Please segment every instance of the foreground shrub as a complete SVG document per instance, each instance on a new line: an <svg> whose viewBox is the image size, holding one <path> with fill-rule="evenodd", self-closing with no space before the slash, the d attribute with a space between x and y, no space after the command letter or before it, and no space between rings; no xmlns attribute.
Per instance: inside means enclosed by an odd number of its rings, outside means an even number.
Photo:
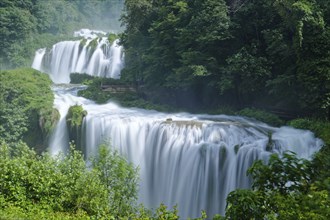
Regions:
<svg viewBox="0 0 330 220"><path fill-rule="evenodd" d="M98 157L94 159L93 163L93 167L99 172L99 177L102 182L106 187L108 191L109 205L111 212L114 216L119 216L121 217L128 216L136 211L135 206L137 205L135 204L137 197L137 185L138 183L137 170L122 157L114 150L110 150L106 145L102 145L99 149L99 153Z"/></svg>
<svg viewBox="0 0 330 220"><path fill-rule="evenodd" d="M81 154L72 148L66 155L60 155L54 158L47 154L38 155L23 143L19 143L14 146L10 146L6 144L0 144L0 214L9 216L17 214L16 218L27 218L32 219L28 216L36 212L39 214L55 213L59 216L75 216L99 218L104 218L119 217L125 215L127 216L135 210L133 202L136 197L136 182L137 178L135 169L116 153L104 150L100 154L100 160L96 159L94 163L98 166L88 168ZM110 166L113 170L107 170ZM105 173L110 175L105 177Z"/></svg>
<svg viewBox="0 0 330 220"><path fill-rule="evenodd" d="M313 178L314 173L318 168L314 166L312 162L302 159L298 159L293 153L285 153L281 159L278 155L271 155L268 165L260 161L255 162L248 172L254 180L252 190L244 189L239 189L230 193L227 198L226 219L292 219L319 220L323 219L325 220L330 218L330 195L329 197L330 189L326 190L322 187L318 187L318 183ZM324 180L330 181L329 176Z"/></svg>

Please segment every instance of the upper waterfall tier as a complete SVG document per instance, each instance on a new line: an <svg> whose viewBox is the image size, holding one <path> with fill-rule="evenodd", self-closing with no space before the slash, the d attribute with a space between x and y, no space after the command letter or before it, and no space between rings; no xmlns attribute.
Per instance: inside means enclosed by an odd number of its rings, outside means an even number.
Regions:
<svg viewBox="0 0 330 220"><path fill-rule="evenodd" d="M32 66L32 68L48 73L54 83L70 83L70 73L86 73L95 76L113 78L119 78L121 70L123 67L123 48L117 43L119 43L118 39L110 43L108 39L105 35L105 32L99 31L92 31L87 29L83 29L74 33L74 36L82 38L82 39L74 41L64 41L54 44L49 52L46 48L37 50L35 56Z"/></svg>

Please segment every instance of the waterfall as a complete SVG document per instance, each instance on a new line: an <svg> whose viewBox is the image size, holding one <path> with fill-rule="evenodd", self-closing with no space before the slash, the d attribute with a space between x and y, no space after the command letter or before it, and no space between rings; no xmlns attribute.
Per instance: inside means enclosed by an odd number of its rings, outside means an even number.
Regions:
<svg viewBox="0 0 330 220"><path fill-rule="evenodd" d="M251 180L245 173L255 160L267 161L270 154L275 153L281 154L287 150L296 152L299 158L310 158L313 153L319 150L323 143L309 131L284 127L276 128L263 123L242 117L221 115L197 115L185 113L169 114L154 111L132 108L123 108L112 102L102 105L96 104L92 101L77 96L77 88L69 85L58 85L53 88L55 95L54 107L58 109L61 117L50 139L49 150L54 156L62 151L66 151L69 145L68 129L66 123L66 115L70 106L75 105L80 105L88 112L83 122L82 136L84 139L82 149L86 158L95 156L101 143L116 149L130 161L139 167L140 182L138 200L149 208L157 208L162 202L170 208L178 204L179 214L182 219L199 217L201 210L205 210L210 217L216 214L224 214L227 195L234 189L251 187ZM122 48L116 39L111 45L102 31L91 31L86 28L74 33L74 37L84 37L80 40L59 42L53 46L51 50L41 49L37 51L32 67L47 73L55 83L69 83L71 72L85 73L96 76L105 77L120 78L120 72L123 67L123 55Z"/></svg>
<svg viewBox="0 0 330 220"><path fill-rule="evenodd" d="M49 151L51 155L56 155L62 152L66 152L69 147L69 138L67 125L66 120L66 116L70 107L74 105L81 105L85 103L90 103L91 101L85 99L77 96L77 91L84 88L84 86L76 87L78 86L59 85L52 88L55 94L54 106L58 111L60 115L60 118L55 128L50 137L49 147Z"/></svg>
<svg viewBox="0 0 330 220"><path fill-rule="evenodd" d="M35 53L35 57L32 65L32 68L42 71L42 61L44 56L46 52L46 48L40 48L42 49L38 49Z"/></svg>
<svg viewBox="0 0 330 220"><path fill-rule="evenodd" d="M270 154L275 152L280 154L287 150L294 151L300 158L308 158L321 147L322 141L316 138L310 131L294 129L289 127L276 128L263 123L236 116L219 115L215 116L207 115L197 115L185 113L167 114L154 111L131 108L123 108L111 102L101 105L59 89L55 91L56 95L55 105L59 107L61 113L66 114L69 105L80 104L88 113L83 123L84 129L85 144L83 148L84 154L88 157L95 155L100 144L104 143L111 147L115 148L130 161L140 168L139 200L149 208L156 208L162 203L170 207L178 204L179 214L182 219L199 216L201 210L206 210L209 217L215 214L224 214L226 199L229 192L238 188L248 188L252 185L250 178L246 176L246 171L256 159L267 161ZM53 141L58 140L63 136L67 136L67 129L62 127L55 131ZM50 143L53 148L52 152L58 152L57 146L68 145L61 143L56 144ZM271 133L273 146L267 150L268 140ZM60 120L58 126L62 126Z"/></svg>
<svg viewBox="0 0 330 220"><path fill-rule="evenodd" d="M70 73L86 73L93 76L117 78L120 78L120 72L123 67L123 53L122 46L119 45L119 40L115 40L111 44L105 35L107 33L100 31L92 31L87 29L83 29L74 33L74 36L83 39L72 41L65 41L59 42L52 46L51 50L43 49L39 49L36 53L32 66L32 68L48 73L54 83L70 83Z"/></svg>

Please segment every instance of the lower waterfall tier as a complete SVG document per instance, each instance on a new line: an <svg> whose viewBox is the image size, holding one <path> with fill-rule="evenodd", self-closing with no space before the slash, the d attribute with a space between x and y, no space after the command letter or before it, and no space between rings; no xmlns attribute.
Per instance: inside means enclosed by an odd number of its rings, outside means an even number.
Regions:
<svg viewBox="0 0 330 220"><path fill-rule="evenodd" d="M50 149L54 154L68 147L68 139L65 116L69 107L77 104L82 106L88 113L83 122L82 147L84 153L87 158L96 154L98 146L103 143L115 148L130 161L140 168L140 180L139 201L151 208L157 207L162 203L170 207L177 204L181 218L198 217L201 210L206 210L208 216L224 212L227 194L237 188L249 188L252 180L246 176L246 170L252 165L253 161L260 159L266 161L271 153L282 153L289 150L297 153L298 157L308 158L321 147L322 141L314 137L312 132L304 130L299 130L288 127L275 128L260 122L241 117L221 115L214 116L208 115L196 115L185 113L169 114L139 109L129 109L120 107L113 103L98 105L89 100L76 96L71 92L64 92L60 89L55 92L55 105L61 114L61 119L51 138Z"/></svg>

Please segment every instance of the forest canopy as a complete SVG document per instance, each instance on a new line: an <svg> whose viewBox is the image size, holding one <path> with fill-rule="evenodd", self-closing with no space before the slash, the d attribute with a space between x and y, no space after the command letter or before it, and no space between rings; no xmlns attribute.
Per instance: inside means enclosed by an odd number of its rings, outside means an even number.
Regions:
<svg viewBox="0 0 330 220"><path fill-rule="evenodd" d="M167 96L178 99L176 104L181 103L180 94L190 94L195 100L194 104L201 106L216 106L225 104L235 106L239 108L253 106L261 108L280 109L302 115L329 117L330 111L330 51L329 4L324 0L255 0L251 1L231 0L176 0L150 1L126 0L125 5L125 13L122 19L126 28L121 38L123 44L125 48L126 67L121 75L128 80L155 90L165 89Z"/></svg>

